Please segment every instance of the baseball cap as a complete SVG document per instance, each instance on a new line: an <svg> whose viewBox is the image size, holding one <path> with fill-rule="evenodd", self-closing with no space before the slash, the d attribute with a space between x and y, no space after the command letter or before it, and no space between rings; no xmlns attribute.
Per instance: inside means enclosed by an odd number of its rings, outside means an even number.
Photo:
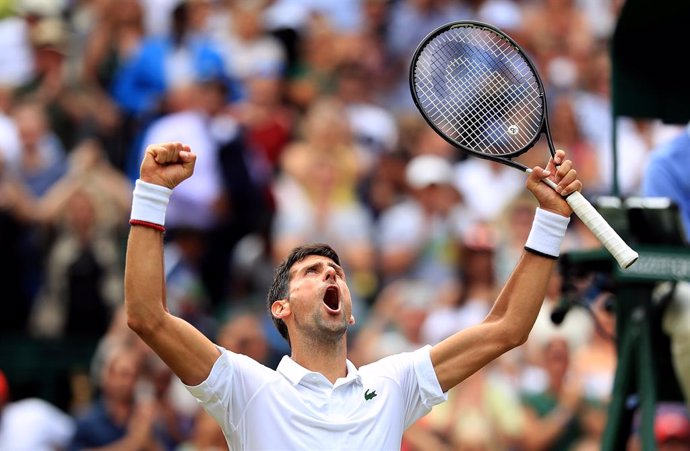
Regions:
<svg viewBox="0 0 690 451"><path fill-rule="evenodd" d="M412 188L419 189L432 185L437 185L452 184L453 176L453 170L451 165L445 158L435 155L419 155L410 160L406 168L406 181Z"/></svg>
<svg viewBox="0 0 690 451"><path fill-rule="evenodd" d="M654 423L654 433L658 443L663 443L671 440L675 440L690 443L690 414L687 409L683 404L676 404L666 403L658 406Z"/></svg>
<svg viewBox="0 0 690 451"><path fill-rule="evenodd" d="M2 370L0 370L0 403L1 403L5 401L9 398L9 385L7 380Z"/></svg>

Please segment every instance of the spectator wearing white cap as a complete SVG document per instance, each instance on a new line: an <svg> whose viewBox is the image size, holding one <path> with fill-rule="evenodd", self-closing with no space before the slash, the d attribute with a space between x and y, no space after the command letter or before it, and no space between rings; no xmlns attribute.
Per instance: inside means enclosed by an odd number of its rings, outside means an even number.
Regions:
<svg viewBox="0 0 690 451"><path fill-rule="evenodd" d="M413 158L406 167L406 181L410 191L403 201L384 210L381 215L378 226L378 242L381 253L381 270L385 283L400 278L419 279L437 285L457 281L458 271L458 252L461 236L473 221L473 216L463 203L459 194L452 185L453 174L452 166L448 160L438 155L421 154Z"/></svg>

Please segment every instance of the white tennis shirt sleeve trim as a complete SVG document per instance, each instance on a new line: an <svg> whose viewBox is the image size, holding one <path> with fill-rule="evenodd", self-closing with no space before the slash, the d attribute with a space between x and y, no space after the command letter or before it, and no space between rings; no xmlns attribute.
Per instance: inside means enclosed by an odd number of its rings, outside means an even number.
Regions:
<svg viewBox="0 0 690 451"><path fill-rule="evenodd" d="M447 393L443 392L434 369L430 356L431 345L427 345L422 348L414 352L414 367L418 382L420 391L422 395L422 401L426 407L430 409L435 405L447 400Z"/></svg>

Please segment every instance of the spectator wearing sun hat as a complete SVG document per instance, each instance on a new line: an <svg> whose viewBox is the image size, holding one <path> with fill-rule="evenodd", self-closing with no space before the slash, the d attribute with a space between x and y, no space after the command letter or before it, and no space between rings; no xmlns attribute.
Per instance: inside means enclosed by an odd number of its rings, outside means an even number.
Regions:
<svg viewBox="0 0 690 451"><path fill-rule="evenodd" d="M405 177L409 190L405 199L381 212L378 226L378 242L381 252L381 270L385 283L398 278L420 279L432 284L441 284L457 281L458 251L462 235L471 226L473 216L463 203L459 194L452 186L453 175L452 164L445 158L437 155L421 154L410 160L406 167Z"/></svg>

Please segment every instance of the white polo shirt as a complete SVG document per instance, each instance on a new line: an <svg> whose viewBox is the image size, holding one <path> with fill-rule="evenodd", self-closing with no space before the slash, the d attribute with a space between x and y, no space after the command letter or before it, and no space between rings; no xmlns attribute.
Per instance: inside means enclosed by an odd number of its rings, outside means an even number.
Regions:
<svg viewBox="0 0 690 451"><path fill-rule="evenodd" d="M347 376L332 384L321 374L307 370L287 356L283 357L276 371L260 364L248 357L221 348L222 354L215 363L208 378L198 386L186 387L220 424L232 451L251 450L400 450L403 431L437 404L446 399L434 371L429 354L430 345L413 352L397 354L357 369L351 362L347 361Z"/></svg>

